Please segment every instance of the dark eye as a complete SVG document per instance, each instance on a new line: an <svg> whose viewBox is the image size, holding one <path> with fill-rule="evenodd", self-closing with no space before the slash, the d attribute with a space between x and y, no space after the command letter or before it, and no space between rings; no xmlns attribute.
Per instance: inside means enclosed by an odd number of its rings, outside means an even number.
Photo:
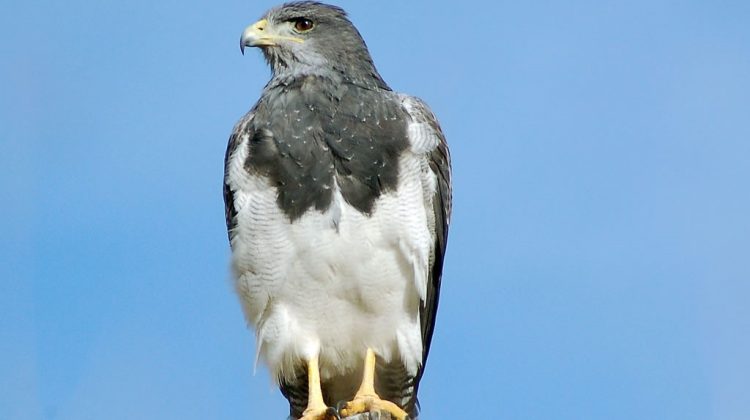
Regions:
<svg viewBox="0 0 750 420"><path fill-rule="evenodd" d="M294 27L296 31L301 32L305 32L310 30L313 28L314 24L310 19L304 18L299 18L294 21Z"/></svg>

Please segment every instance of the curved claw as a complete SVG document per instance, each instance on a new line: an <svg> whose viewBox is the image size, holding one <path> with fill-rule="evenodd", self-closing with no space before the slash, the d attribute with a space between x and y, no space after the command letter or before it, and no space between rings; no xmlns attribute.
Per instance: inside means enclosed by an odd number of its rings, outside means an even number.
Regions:
<svg viewBox="0 0 750 420"><path fill-rule="evenodd" d="M337 406L335 407L328 407L328 411L327 409L326 414L327 415L329 419L341 420L341 417L339 413L339 407Z"/></svg>
<svg viewBox="0 0 750 420"><path fill-rule="evenodd" d="M355 399L346 403L338 412L345 417L346 417L358 414L375 412L379 415L383 412L388 413L391 419L398 420L405 420L409 419L408 414L394 403L389 401L380 399L377 395L372 396L361 396L355 397Z"/></svg>

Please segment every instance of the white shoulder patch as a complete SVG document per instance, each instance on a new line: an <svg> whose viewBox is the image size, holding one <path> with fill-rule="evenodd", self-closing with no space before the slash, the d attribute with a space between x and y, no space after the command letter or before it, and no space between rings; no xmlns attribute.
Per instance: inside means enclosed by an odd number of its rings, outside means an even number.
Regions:
<svg viewBox="0 0 750 420"><path fill-rule="evenodd" d="M406 95L401 95L402 105L412 119L408 125L408 135L412 152L419 154L428 153L438 146L440 141L433 128L429 123L427 117L423 114L424 106L419 99Z"/></svg>

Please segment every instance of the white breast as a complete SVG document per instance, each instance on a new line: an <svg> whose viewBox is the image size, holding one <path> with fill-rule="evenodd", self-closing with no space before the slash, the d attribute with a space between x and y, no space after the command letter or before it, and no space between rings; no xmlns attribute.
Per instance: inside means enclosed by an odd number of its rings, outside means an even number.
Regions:
<svg viewBox="0 0 750 420"><path fill-rule="evenodd" d="M237 287L248 322L256 328L258 353L268 365L275 377L291 373L294 363L319 353L322 379L357 368L367 347L371 347L384 359L400 358L410 372L415 373L422 357L422 347L418 307L425 294L432 238L428 226L428 210L425 206L425 190L434 188L424 177L424 165L417 154L406 151L400 161L400 181L398 190L379 196L371 216L363 214L345 202L334 184L334 203L324 212L311 209L293 223L277 206L277 191L261 176L248 173L243 166L248 152L248 140L245 136L230 157L227 180L233 191L237 222L232 241L234 271Z"/></svg>

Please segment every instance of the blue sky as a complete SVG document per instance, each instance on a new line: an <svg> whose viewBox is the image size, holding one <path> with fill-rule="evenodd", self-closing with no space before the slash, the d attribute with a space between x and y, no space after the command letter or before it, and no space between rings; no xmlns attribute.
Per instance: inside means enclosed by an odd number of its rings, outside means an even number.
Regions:
<svg viewBox="0 0 750 420"><path fill-rule="evenodd" d="M425 419L465 418L477 413L503 419L750 419L750 195L750 3L641 1L497 2L341 1L364 36L381 73L394 89L423 97L438 115L452 147L455 189L454 215L435 339L421 393ZM224 148L233 124L253 104L270 73L257 50L239 55L239 33L275 2L101 1L4 3L0 16L0 191L3 195L0 249L0 419L228 419L285 418L285 403L261 367L253 377L253 340L231 288L220 186Z"/></svg>

